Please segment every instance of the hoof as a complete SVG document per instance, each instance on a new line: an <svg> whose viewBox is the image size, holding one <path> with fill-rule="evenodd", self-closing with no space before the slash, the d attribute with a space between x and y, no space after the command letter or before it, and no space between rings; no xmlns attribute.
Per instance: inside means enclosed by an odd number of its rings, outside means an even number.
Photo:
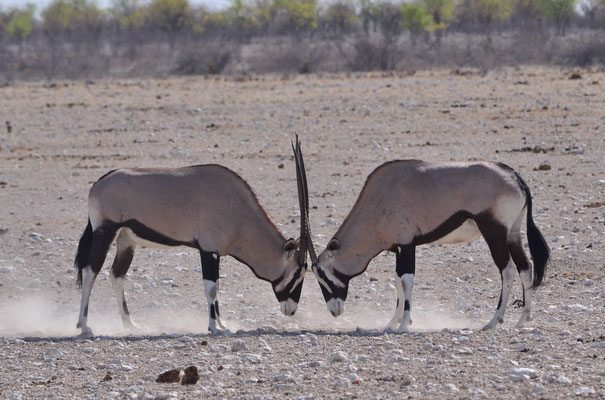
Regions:
<svg viewBox="0 0 605 400"><path fill-rule="evenodd" d="M83 326L82 331L78 337L85 338L93 337L94 335L92 331L89 327L84 327Z"/></svg>

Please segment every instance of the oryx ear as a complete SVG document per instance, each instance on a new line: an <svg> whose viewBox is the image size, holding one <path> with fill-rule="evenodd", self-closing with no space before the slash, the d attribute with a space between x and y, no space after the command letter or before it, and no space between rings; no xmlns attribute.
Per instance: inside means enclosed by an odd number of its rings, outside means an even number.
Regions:
<svg viewBox="0 0 605 400"><path fill-rule="evenodd" d="M341 245L339 240L337 238L333 238L328 244L327 249L330 251L335 251L339 249L340 249Z"/></svg>
<svg viewBox="0 0 605 400"><path fill-rule="evenodd" d="M290 258L294 253L294 252L298 247L297 241L292 238L290 238L284 243L282 248L285 253L287 253L287 258Z"/></svg>

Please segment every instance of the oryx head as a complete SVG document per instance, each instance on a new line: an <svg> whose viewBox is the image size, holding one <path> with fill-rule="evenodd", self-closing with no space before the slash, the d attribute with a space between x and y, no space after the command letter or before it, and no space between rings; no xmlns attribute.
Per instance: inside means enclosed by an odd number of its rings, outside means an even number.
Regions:
<svg viewBox="0 0 605 400"><path fill-rule="evenodd" d="M312 257L312 269L318 281L329 310L334 317L341 315L344 311L344 303L347 296L349 284L351 277L341 272L342 268L339 256L341 244L337 237L333 237L324 251L317 258L313 253Z"/></svg>
<svg viewBox="0 0 605 400"><path fill-rule="evenodd" d="M300 238L298 242L293 239L288 239L283 246L285 268L283 275L272 283L275 294L280 303L280 307L283 314L290 316L296 312L302 289L304 277L307 269L307 265L306 258L310 242L310 236L308 228L308 195L306 175L299 141L297 135L296 140L296 146L292 145L295 157L300 214Z"/></svg>

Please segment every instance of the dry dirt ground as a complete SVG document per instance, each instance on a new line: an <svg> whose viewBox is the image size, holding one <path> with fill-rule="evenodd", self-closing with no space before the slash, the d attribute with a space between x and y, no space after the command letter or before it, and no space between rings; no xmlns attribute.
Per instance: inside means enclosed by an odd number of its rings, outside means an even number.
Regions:
<svg viewBox="0 0 605 400"><path fill-rule="evenodd" d="M13 83L0 90L0 398L317 398L568 398L574 396L605 397L605 247L603 233L605 229L605 70L572 71L535 68L501 70L482 75L469 71L424 71L411 76L368 74L360 75L100 81ZM76 325L80 293L75 284L73 257L87 218L87 193L92 183L110 169L220 163L238 172L247 180L284 236L296 238L298 226L295 172L290 143L296 132L301 136L310 185L311 221L317 249L321 251L351 208L367 176L378 165L392 159L418 158L435 161L485 159L505 162L517 170L533 190L535 220L552 248L552 258L545 283L535 295L534 319L524 330L514 327L521 311L511 303L521 297L518 276L505 322L493 331L479 331L492 315L498 299L501 280L482 239L470 245L425 246L418 249L412 332L397 335L382 332L394 311L396 300L394 254L379 254L364 274L352 280L345 314L335 319L328 312L314 276L308 272L298 312L292 317L283 316L269 284L257 279L248 268L229 257L222 258L220 298L223 318L233 334L209 335L206 330L208 314L197 253L184 247L171 250L138 249L125 288L130 311L144 332L136 336L123 331L105 265L92 292L89 322L97 337L79 339ZM156 376L168 369L196 366L202 379L196 384L155 383Z"/></svg>

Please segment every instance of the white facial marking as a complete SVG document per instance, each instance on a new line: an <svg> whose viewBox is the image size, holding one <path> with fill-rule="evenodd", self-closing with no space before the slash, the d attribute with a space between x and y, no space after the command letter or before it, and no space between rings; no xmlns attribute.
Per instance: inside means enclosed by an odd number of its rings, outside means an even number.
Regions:
<svg viewBox="0 0 605 400"><path fill-rule="evenodd" d="M288 300L280 302L280 307L281 311L284 315L289 316L293 315L297 309L298 303L291 299L288 299Z"/></svg>
<svg viewBox="0 0 605 400"><path fill-rule="evenodd" d="M342 299L336 298L332 298L327 302L327 306L332 315L336 317L340 315L344 312L344 302Z"/></svg>
<svg viewBox="0 0 605 400"><path fill-rule="evenodd" d="M323 270L324 273L326 277L330 282L336 286L343 288L345 287L345 284L341 281L330 271Z"/></svg>
<svg viewBox="0 0 605 400"><path fill-rule="evenodd" d="M317 271L317 267L313 266L313 271L317 279L321 286L322 286L330 293L332 293L332 291L327 283L322 279Z"/></svg>
<svg viewBox="0 0 605 400"><path fill-rule="evenodd" d="M292 286L291 290L290 288L290 293L291 293L297 288L300 283L304 278L304 276L302 273L297 280L296 280Z"/></svg>
<svg viewBox="0 0 605 400"><path fill-rule="evenodd" d="M288 283L293 279L296 272L297 271L293 271L286 277L283 278L275 287L275 291L278 292L284 290Z"/></svg>

